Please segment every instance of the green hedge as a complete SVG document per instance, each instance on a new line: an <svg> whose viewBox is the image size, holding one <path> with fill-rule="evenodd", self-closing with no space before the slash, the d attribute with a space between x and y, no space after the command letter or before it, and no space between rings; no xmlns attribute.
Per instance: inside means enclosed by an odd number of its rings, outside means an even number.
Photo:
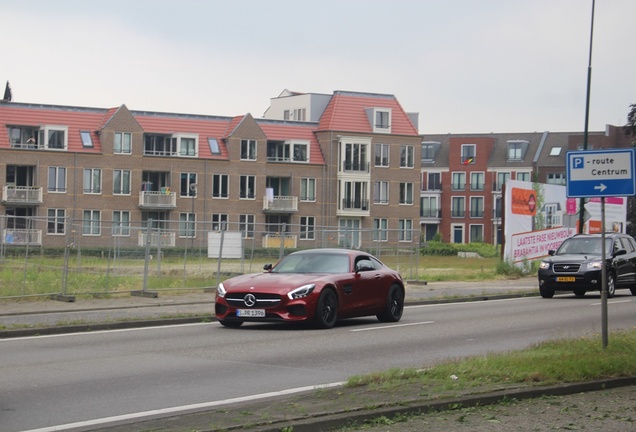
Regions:
<svg viewBox="0 0 636 432"><path fill-rule="evenodd" d="M499 251L497 247L486 243L470 243L466 244L462 243L446 243L439 241L430 241L420 248L421 255L452 256L457 256L459 252L473 252L479 254L479 256L486 258L491 258L499 256Z"/></svg>

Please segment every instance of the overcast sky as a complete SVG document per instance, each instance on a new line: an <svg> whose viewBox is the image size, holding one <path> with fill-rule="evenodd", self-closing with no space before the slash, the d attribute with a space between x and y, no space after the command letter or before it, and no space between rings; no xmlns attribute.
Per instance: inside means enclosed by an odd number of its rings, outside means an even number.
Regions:
<svg viewBox="0 0 636 432"><path fill-rule="evenodd" d="M466 133L554 131L582 131L584 127L592 0L134 0L0 0L0 84L10 81L15 102L110 108L124 104L130 109L230 116L249 113L261 118L271 99L284 90L330 94L336 90L394 94L407 112L419 112L419 133ZM636 103L636 56L635 52L636 0L597 0L595 7L589 130L603 130L606 124L625 125L630 103Z"/></svg>

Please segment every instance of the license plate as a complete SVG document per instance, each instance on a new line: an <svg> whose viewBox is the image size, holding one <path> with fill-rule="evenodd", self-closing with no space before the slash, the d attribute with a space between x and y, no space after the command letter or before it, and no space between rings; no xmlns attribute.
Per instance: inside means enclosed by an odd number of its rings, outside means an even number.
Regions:
<svg viewBox="0 0 636 432"><path fill-rule="evenodd" d="M265 311L264 309L238 309L236 313L237 317L264 317L266 316Z"/></svg>
<svg viewBox="0 0 636 432"><path fill-rule="evenodd" d="M576 278L574 277L557 277L557 282L575 282Z"/></svg>

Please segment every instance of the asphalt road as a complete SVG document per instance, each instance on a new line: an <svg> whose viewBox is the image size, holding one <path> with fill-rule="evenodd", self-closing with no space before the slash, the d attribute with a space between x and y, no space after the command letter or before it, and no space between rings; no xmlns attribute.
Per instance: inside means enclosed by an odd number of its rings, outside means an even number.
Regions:
<svg viewBox="0 0 636 432"><path fill-rule="evenodd" d="M178 408L300 387L344 381L352 375L382 370L392 367L422 367L452 357L522 348L541 340L558 337L569 337L600 332L600 296L589 295L582 299L566 296L548 300L533 297L479 302L408 306L401 322L388 325L371 318L345 321L332 330L323 331L275 324L247 324L239 329L226 329L214 323L9 339L0 339L0 403L2 410L0 429L4 431L29 430L86 421L93 426L111 416L129 416L144 412L157 416L176 413ZM636 302L630 294L620 292L609 304L610 328L633 328L636 314Z"/></svg>

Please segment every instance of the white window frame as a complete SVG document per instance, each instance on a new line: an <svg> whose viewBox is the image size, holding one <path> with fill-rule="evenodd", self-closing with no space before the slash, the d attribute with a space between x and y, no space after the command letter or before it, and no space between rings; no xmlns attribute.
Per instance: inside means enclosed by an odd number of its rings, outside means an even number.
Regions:
<svg viewBox="0 0 636 432"><path fill-rule="evenodd" d="M212 181L212 199L229 199L229 174L213 174ZM218 194L215 195L215 189L218 189Z"/></svg>
<svg viewBox="0 0 636 432"><path fill-rule="evenodd" d="M124 210L113 210L112 227L112 235L119 237L130 237L131 227L130 211Z"/></svg>
<svg viewBox="0 0 636 432"><path fill-rule="evenodd" d="M257 140L247 139L242 139L240 146L240 160L245 161L257 161Z"/></svg>
<svg viewBox="0 0 636 432"><path fill-rule="evenodd" d="M179 157L194 158L198 157L198 140L199 136L195 134L175 133L177 134L173 134L173 139L176 139L176 152Z"/></svg>
<svg viewBox="0 0 636 432"><path fill-rule="evenodd" d="M98 195L102 193L102 170L98 168L84 168L83 171L84 178L83 179L83 194L93 194ZM97 178L94 177L97 173Z"/></svg>
<svg viewBox="0 0 636 432"><path fill-rule="evenodd" d="M64 235L66 232L66 210L61 208L48 208L47 211L47 235ZM52 223L53 225L53 230L50 229ZM54 211L53 215L49 214ZM61 230L57 228L61 226Z"/></svg>
<svg viewBox="0 0 636 432"><path fill-rule="evenodd" d="M256 189L256 184L255 180L256 176L252 175L241 175L239 179L239 199L244 200L253 200L256 198L256 194L255 187Z"/></svg>
<svg viewBox="0 0 636 432"><path fill-rule="evenodd" d="M374 145L374 167L390 167L390 148L389 144L378 143Z"/></svg>
<svg viewBox="0 0 636 432"><path fill-rule="evenodd" d="M400 145L400 168L407 168L411 169L414 168L414 145Z"/></svg>
<svg viewBox="0 0 636 432"><path fill-rule="evenodd" d="M130 196L132 188L131 183L131 170L115 169L113 171L113 195L125 195ZM120 173L119 181L120 185L117 185L117 173ZM127 183L127 189L124 187Z"/></svg>
<svg viewBox="0 0 636 432"><path fill-rule="evenodd" d="M485 173L482 171L473 171L469 173L471 178L470 183L470 190L473 191L483 191L485 188Z"/></svg>
<svg viewBox="0 0 636 432"><path fill-rule="evenodd" d="M451 196L451 218L464 218L466 214L466 197L462 196ZM459 213L461 207L461 215L457 215L454 213ZM462 204L456 206L455 203Z"/></svg>
<svg viewBox="0 0 636 432"><path fill-rule="evenodd" d="M465 190L466 186L466 172L462 171L457 171L459 172L455 172L451 173L451 190L456 191L461 191Z"/></svg>
<svg viewBox="0 0 636 432"><path fill-rule="evenodd" d="M388 219L384 218L375 218L374 221L373 242L388 242Z"/></svg>
<svg viewBox="0 0 636 432"><path fill-rule="evenodd" d="M113 139L113 150L114 154L121 154L128 155L132 153L132 134L129 132L115 132Z"/></svg>
<svg viewBox="0 0 636 432"><path fill-rule="evenodd" d="M39 143L38 141L39 148L44 148L49 150L64 151L68 150L68 126L52 125L44 125L40 127L39 134ZM63 139L62 148L50 146L50 132L63 132Z"/></svg>
<svg viewBox="0 0 636 432"><path fill-rule="evenodd" d="M461 152L460 161L462 165L469 165L475 164L476 158L476 144L461 144Z"/></svg>
<svg viewBox="0 0 636 432"><path fill-rule="evenodd" d="M316 178L304 178L304 177L300 179L300 201L307 202L316 202Z"/></svg>
<svg viewBox="0 0 636 432"><path fill-rule="evenodd" d="M398 242L412 242L413 238L413 221L410 219L398 219Z"/></svg>
<svg viewBox="0 0 636 432"><path fill-rule="evenodd" d="M48 169L48 180L47 193L66 193L67 191L66 182L67 184L67 168L60 166L49 166ZM51 174L54 173L54 185L51 184ZM62 178L60 178L60 173L63 173ZM61 186L60 183L64 183Z"/></svg>
<svg viewBox="0 0 636 432"><path fill-rule="evenodd" d="M188 239L196 238L196 213L188 212L180 212L179 215L179 238L190 238Z"/></svg>
<svg viewBox="0 0 636 432"><path fill-rule="evenodd" d="M374 184L373 199L374 197L374 204L386 205L389 204L389 181L375 181Z"/></svg>
<svg viewBox="0 0 636 432"><path fill-rule="evenodd" d="M255 221L255 214L239 214L239 230L242 234L242 238L246 239L250 239L254 237Z"/></svg>
<svg viewBox="0 0 636 432"><path fill-rule="evenodd" d="M392 110L389 108L374 108L372 113L373 117L372 119L373 123L373 129L372 127L374 133L391 133L392 117ZM382 121L386 118L386 122Z"/></svg>
<svg viewBox="0 0 636 432"><path fill-rule="evenodd" d="M300 216L300 227L299 240L315 240L315 216Z"/></svg>
<svg viewBox="0 0 636 432"><path fill-rule="evenodd" d="M485 201L483 196L470 196L470 205L469 216L472 218L484 218L484 205ZM481 215L474 215L475 211L481 213Z"/></svg>
<svg viewBox="0 0 636 432"><path fill-rule="evenodd" d="M411 182L401 182L399 185L400 190L399 195L399 205L414 205L414 184Z"/></svg>
<svg viewBox="0 0 636 432"><path fill-rule="evenodd" d="M531 182L532 172L530 171L517 171L515 175L516 180L523 181ZM525 177L527 176L527 179L521 179L519 178L520 176Z"/></svg>
<svg viewBox="0 0 636 432"><path fill-rule="evenodd" d="M482 224L470 224L469 227L469 241L470 243L479 242L484 242L484 225ZM475 239L473 235L473 228L480 228L480 239Z"/></svg>
<svg viewBox="0 0 636 432"><path fill-rule="evenodd" d="M101 210L83 210L82 227L82 236L101 236Z"/></svg>
<svg viewBox="0 0 636 432"><path fill-rule="evenodd" d="M223 222L225 222L225 228L227 231L229 221L228 214L226 213L213 213L211 217L212 229L214 231L220 231L223 227Z"/></svg>

